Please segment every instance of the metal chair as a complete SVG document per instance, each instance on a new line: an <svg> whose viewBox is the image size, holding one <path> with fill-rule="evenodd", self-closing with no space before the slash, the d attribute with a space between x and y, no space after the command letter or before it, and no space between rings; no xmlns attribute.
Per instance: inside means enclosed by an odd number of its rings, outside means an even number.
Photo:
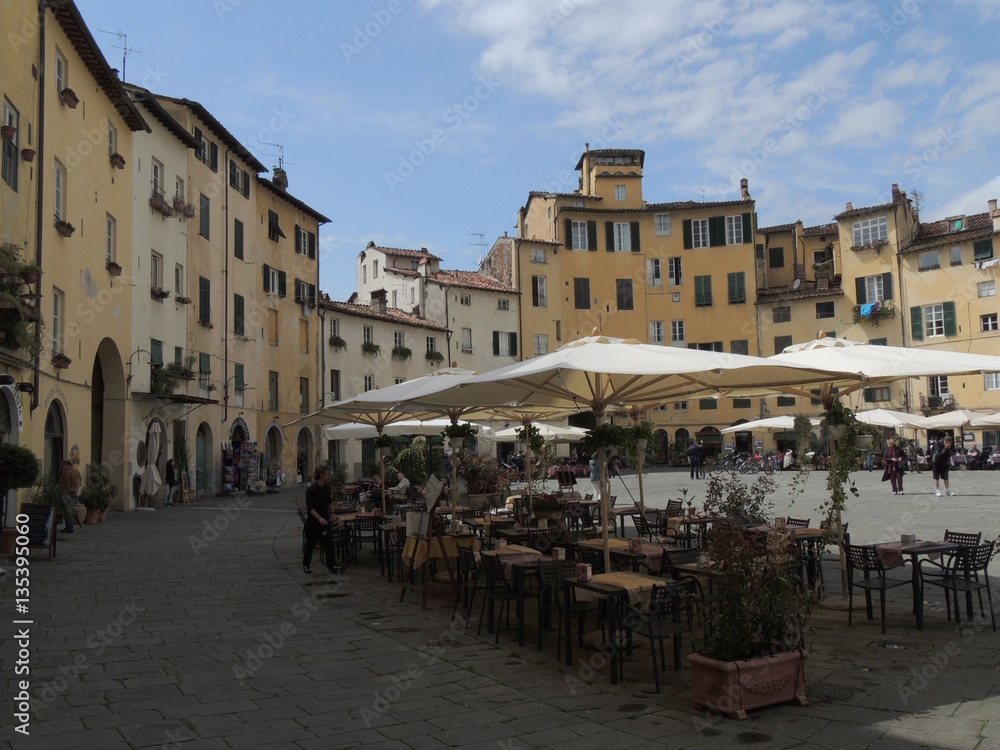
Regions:
<svg viewBox="0 0 1000 750"><path fill-rule="evenodd" d="M660 692L659 670L657 666L656 645L659 641L659 666L666 672L665 639L673 640L674 670L681 671L681 640L683 633L693 631L692 601L686 582L653 587L648 605L643 609L632 606L624 599L618 599L616 614L619 631L627 636L626 653L631 654L633 633L637 632L649 639L656 692ZM624 677L624 659L619 655L618 665L620 678Z"/></svg>
<svg viewBox="0 0 1000 750"><path fill-rule="evenodd" d="M645 537L651 541L652 541L656 530L653 525L640 513L633 516L637 533L641 537Z"/></svg>
<svg viewBox="0 0 1000 750"><path fill-rule="evenodd" d="M845 543L844 547L847 556L849 605L849 627L852 626L853 614L853 591L855 587L863 588L865 595L867 619L873 619L871 591L879 590L880 598L882 633L886 633L886 591L891 588L910 584L911 580L892 578L888 576L882 562L874 545L853 545ZM862 571L863 579L855 582L855 571Z"/></svg>
<svg viewBox="0 0 1000 750"><path fill-rule="evenodd" d="M681 516L683 513L683 505L681 500L668 500L665 512L665 516L672 517Z"/></svg>
<svg viewBox="0 0 1000 750"><path fill-rule="evenodd" d="M385 523L384 517L380 516L360 516L355 519L354 526L354 542L355 548L360 550L363 544L370 543L374 548L377 542L377 535L382 532L378 527Z"/></svg>
<svg viewBox="0 0 1000 750"><path fill-rule="evenodd" d="M944 588L949 623L951 619L951 595L954 594L955 620L962 635L961 612L959 593L964 592L967 596L971 615L971 594L974 590L979 596L981 615L985 617L981 593L985 589L990 610L992 629L996 631L996 622L987 568L994 551L995 542L990 542L981 545L966 547L952 554L945 566L926 560L921 560L919 565L921 582ZM924 565L943 570L934 574L925 574Z"/></svg>
<svg viewBox="0 0 1000 750"><path fill-rule="evenodd" d="M527 538L525 545L544 554L550 554L554 543L563 533L561 529L548 529L528 528L526 532Z"/></svg>
<svg viewBox="0 0 1000 750"><path fill-rule="evenodd" d="M810 527L810 519L799 519L791 517L787 517L785 523L787 529L805 529Z"/></svg>
<svg viewBox="0 0 1000 750"><path fill-rule="evenodd" d="M495 644L499 642L500 626L505 609L509 626L509 616L510 602L516 600L516 593L512 584L505 576L503 563L496 554L482 555L483 567L486 577L486 583L483 603L481 607L480 619L477 633L481 634L482 625L487 603L491 601L494 606L499 603L499 610L497 611Z"/></svg>
<svg viewBox="0 0 1000 750"><path fill-rule="evenodd" d="M602 631L602 642L606 641L605 627L599 602L577 602L573 596L568 611L565 606L566 591L570 584L568 579L576 576L576 563L568 560L541 560L539 564L539 596L538 625L539 629L538 648L541 649L546 620L545 600L550 597L557 614L557 662L561 656L562 635L565 628L565 618L576 615L578 619L577 633L579 646L583 648L583 635L586 613L593 611L598 613L598 618Z"/></svg>
<svg viewBox="0 0 1000 750"><path fill-rule="evenodd" d="M458 581L459 589L457 594L452 616L453 620L460 600L463 606L463 619L467 626L470 619L474 600L477 590L485 588L485 582L480 586L479 575L482 569L473 550L469 547L459 546L458 551Z"/></svg>
<svg viewBox="0 0 1000 750"><path fill-rule="evenodd" d="M386 536L386 547L385 551L386 559L386 565L388 573L388 581L392 583L392 576L394 567L399 571L398 577L402 580L403 576L402 552L404 548L407 535L405 526L397 526Z"/></svg>
<svg viewBox="0 0 1000 750"><path fill-rule="evenodd" d="M489 526L487 541L490 548L494 549L498 537L497 532L504 529L512 529L515 522L513 518L508 518L500 519L493 517Z"/></svg>

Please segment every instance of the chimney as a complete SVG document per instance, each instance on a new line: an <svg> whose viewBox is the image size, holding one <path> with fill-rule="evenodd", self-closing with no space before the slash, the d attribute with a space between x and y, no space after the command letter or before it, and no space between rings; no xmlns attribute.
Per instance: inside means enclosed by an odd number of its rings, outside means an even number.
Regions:
<svg viewBox="0 0 1000 750"><path fill-rule="evenodd" d="M846 210L848 211L853 210L853 203L851 202L847 202L846 206Z"/></svg>
<svg viewBox="0 0 1000 750"><path fill-rule="evenodd" d="M989 208L989 212L992 219L993 229L994 232L1000 232L1000 212L997 208L997 199L992 199L988 201Z"/></svg>
<svg viewBox="0 0 1000 750"><path fill-rule="evenodd" d="M282 190L287 190L288 184L287 173L282 167L275 167L273 170L273 174L272 181L275 186Z"/></svg>
<svg viewBox="0 0 1000 750"><path fill-rule="evenodd" d="M901 201L901 196L898 184L892 184L892 204L899 204Z"/></svg>
<svg viewBox="0 0 1000 750"><path fill-rule="evenodd" d="M741 201L747 201L751 200L748 187L748 178L742 178L740 182L741 194Z"/></svg>
<svg viewBox="0 0 1000 750"><path fill-rule="evenodd" d="M373 312L385 314L387 311L387 291L383 289L371 291L370 301L370 305Z"/></svg>

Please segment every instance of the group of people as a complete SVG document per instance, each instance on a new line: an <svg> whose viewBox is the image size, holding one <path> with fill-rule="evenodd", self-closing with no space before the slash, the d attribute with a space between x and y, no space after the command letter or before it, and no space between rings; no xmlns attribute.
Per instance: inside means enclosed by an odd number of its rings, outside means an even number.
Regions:
<svg viewBox="0 0 1000 750"><path fill-rule="evenodd" d="M703 440L690 445L687 450L687 455L690 468L690 479L703 479L705 476L705 463L707 456L707 452Z"/></svg>
<svg viewBox="0 0 1000 750"><path fill-rule="evenodd" d="M952 466L952 458L955 454L954 442L952 436L946 436L940 441L931 441L928 451L936 497L956 495L950 487L950 470ZM897 444L895 439L891 438L887 441L887 447L883 457L884 474L883 481L890 481L893 495L903 495L903 477L909 469L909 460L903 447Z"/></svg>

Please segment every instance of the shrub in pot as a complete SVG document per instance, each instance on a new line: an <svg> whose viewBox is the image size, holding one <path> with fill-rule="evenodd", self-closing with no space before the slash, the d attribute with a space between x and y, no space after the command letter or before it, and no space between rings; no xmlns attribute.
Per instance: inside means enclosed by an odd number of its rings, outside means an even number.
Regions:
<svg viewBox="0 0 1000 750"><path fill-rule="evenodd" d="M101 511L108 510L112 501L117 495L118 490L111 479L110 469L102 464L91 464L87 466L85 486L80 494L80 501L88 510L85 522L90 523L96 522L100 517Z"/></svg>

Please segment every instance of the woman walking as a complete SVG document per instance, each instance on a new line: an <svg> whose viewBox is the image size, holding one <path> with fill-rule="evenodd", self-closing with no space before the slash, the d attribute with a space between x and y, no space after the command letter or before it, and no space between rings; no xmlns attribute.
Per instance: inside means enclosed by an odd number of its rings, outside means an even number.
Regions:
<svg viewBox="0 0 1000 750"><path fill-rule="evenodd" d="M940 481L944 481L945 494L951 496L955 494L950 489L949 478L952 456L954 452L953 445L953 438L950 436L945 436L943 441L938 443L932 457L933 476L936 496L941 497L942 493L940 489Z"/></svg>
<svg viewBox="0 0 1000 750"><path fill-rule="evenodd" d="M885 473L883 477L883 481L887 478L891 481L892 490L894 495L903 495L903 480L905 460L905 454L902 448L896 445L896 441L891 438L887 442L887 448L883 457L883 463L885 467Z"/></svg>

